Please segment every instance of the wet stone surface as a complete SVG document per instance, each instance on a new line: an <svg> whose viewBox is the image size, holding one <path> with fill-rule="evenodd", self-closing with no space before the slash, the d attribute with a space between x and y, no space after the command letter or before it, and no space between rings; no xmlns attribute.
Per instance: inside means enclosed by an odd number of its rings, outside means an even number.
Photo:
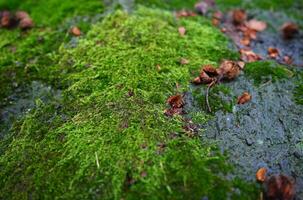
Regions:
<svg viewBox="0 0 303 200"><path fill-rule="evenodd" d="M33 81L30 85L18 87L11 95L4 99L4 102L1 102L0 109L0 139L5 135L12 125L15 120L19 119L27 113L31 111L36 105L36 100L40 100L44 103L48 103L55 100L59 100L61 97L61 92L53 89L49 86L42 83L38 81Z"/></svg>
<svg viewBox="0 0 303 200"><path fill-rule="evenodd" d="M256 86L242 74L236 81L223 84L231 89L231 95L225 95L221 92L222 99L226 101L241 95L244 91L248 91L252 96L252 100L246 104L233 106L232 112L225 112L221 110L215 111L213 119L206 124L202 124L200 128L204 129L202 139L217 143L222 151L228 153L230 161L235 165L237 174L241 177L250 181L254 181L256 171L261 167L267 167L269 171L269 175L278 173L282 173L291 176L295 178L296 182L299 199L303 199L303 116L303 106L296 104L293 100L293 91L295 84L290 81L268 82L262 85ZM187 110L192 109L196 109L196 103L192 102L187 105ZM192 101L194 97L186 96L187 100ZM200 91L203 92L203 86Z"/></svg>

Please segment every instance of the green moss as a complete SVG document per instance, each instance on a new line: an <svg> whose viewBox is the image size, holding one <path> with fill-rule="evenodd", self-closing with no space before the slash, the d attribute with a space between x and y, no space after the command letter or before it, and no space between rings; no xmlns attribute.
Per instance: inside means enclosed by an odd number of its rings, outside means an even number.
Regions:
<svg viewBox="0 0 303 200"><path fill-rule="evenodd" d="M209 104L212 109L213 113L219 110L222 110L226 112L232 112L233 107L235 104L235 98L231 98L232 94L231 89L226 86L222 84L221 84L213 86L210 90L209 95ZM198 105L202 110L207 111L208 109L206 104L206 100L205 95L207 86L203 87L199 87L194 90L193 94L195 99L198 103Z"/></svg>
<svg viewBox="0 0 303 200"><path fill-rule="evenodd" d="M263 62L256 62L250 63L246 65L244 71L246 76L252 77L256 84L259 84L264 83L271 80L271 81L275 81L279 79L283 79L292 77L293 76L293 72L284 66L277 64L274 62L267 61Z"/></svg>
<svg viewBox="0 0 303 200"><path fill-rule="evenodd" d="M299 71L300 70L296 71L298 79L297 84L297 85L294 91L294 95L295 99L298 104L302 104L303 106L303 85L302 81L303 77L303 72L301 71L303 70Z"/></svg>
<svg viewBox="0 0 303 200"><path fill-rule="evenodd" d="M5 9L13 11L16 10L23 10L28 12L33 19L36 25L39 26L47 25L50 26L56 26L68 17L73 17L79 15L81 16L84 15L101 13L103 10L103 6L102 1L98 0L92 0L88 1L84 0L76 0L78 1L70 0L38 0L40 1L32 0L10 0L9 2L5 0L0 0L0 11Z"/></svg>
<svg viewBox="0 0 303 200"><path fill-rule="evenodd" d="M235 55L228 50L226 40L219 31L206 24L193 21L183 20L176 22L171 14L163 11L141 8L130 16L120 11L107 17L102 22L95 25L85 38L81 39L75 49L62 44L59 53L51 57L59 62L52 69L52 73L61 74L64 98L60 106L42 104L14 126L11 135L0 146L3 153L0 157L0 197L15 199L95 199L198 199L206 195L211 199L226 199L228 195L238 196L237 199L256 199L256 189L242 182L226 180L223 175L231 170L221 155L217 155L212 147L202 143L197 137L189 138L183 129L184 123L180 117L166 118L163 113L166 98L173 94L187 90L191 70L198 70L203 63L218 63L222 58L231 59ZM180 37L177 30L181 24L187 28L186 36ZM180 65L177 61L182 57L188 58L192 62L187 66ZM242 187L242 192L238 194L235 189ZM156 69L159 64L162 70ZM177 83L181 86L175 89Z"/></svg>
<svg viewBox="0 0 303 200"><path fill-rule="evenodd" d="M7 9L11 11L22 10L28 11L35 23L35 28L25 32L18 29L8 30L4 29L0 29L0 48L1 52L0 57L0 106L5 103L3 99L13 92L17 88L21 85L25 85L34 80L40 80L58 86L57 81L60 75L53 73L53 65L52 54L56 53L61 43L69 41L71 37L68 33L70 27L73 25L79 26L84 33L88 30L91 25L91 19L87 16L95 15L103 10L102 2L98 0L89 1L89 4L85 1L78 1L78 3L71 1L52 0L46 1L27 0L23 1L11 0L13 1L0 0L0 10ZM74 17L77 15L86 15L86 17L78 17L73 20L67 20L68 17Z"/></svg>

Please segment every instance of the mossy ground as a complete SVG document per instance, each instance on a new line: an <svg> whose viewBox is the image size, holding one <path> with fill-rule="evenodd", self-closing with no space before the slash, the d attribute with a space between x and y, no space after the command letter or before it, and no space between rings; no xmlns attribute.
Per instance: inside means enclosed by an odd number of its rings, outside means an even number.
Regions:
<svg viewBox="0 0 303 200"><path fill-rule="evenodd" d="M170 95L187 91L189 81L202 64L217 64L223 59L235 59L239 56L227 48L228 40L203 17L176 20L170 12L140 7L130 15L121 11L117 11L91 27L89 22L77 21L85 34L75 45L70 45L71 36L67 33L71 24L64 24L74 15L92 16L104 9L99 0L74 3L59 0L39 1L28 0L26 1L0 1L0 7L12 10L23 9L29 12L38 26L27 32L16 30L1 30L1 63L0 96L1 100L14 90L15 85L27 84L34 80L40 80L62 90L63 94L62 100L46 104L38 100L35 109L16 123L0 144L0 198L9 199L173 199L199 199L206 195L211 199L225 199L231 195L232 199L256 199L256 188L239 180L226 180L223 175L232 171L231 167L225 163L225 158L217 153L214 147L200 141L199 137L190 137L183 128L184 122L180 116L170 118L164 117L165 101ZM177 8L188 7L194 2L175 1L165 4L147 3L165 8L172 9L171 3L176 3ZM182 25L186 27L187 33L183 38L178 35L178 27ZM190 60L190 64L185 66L179 64L180 57ZM201 123L205 119L205 113L195 113ZM52 14L55 9L58 14Z"/></svg>
<svg viewBox="0 0 303 200"><path fill-rule="evenodd" d="M202 63L217 63L223 58L232 58L236 55L227 49L227 41L217 30L198 20L186 20L176 21L171 14L163 11L141 8L131 16L120 11L108 16L101 22L95 25L79 43L75 49L62 44L58 53L53 53L50 59L53 65L48 67L47 78L51 81L58 79L55 75L60 77L64 97L62 101L45 105L40 101L34 111L15 124L11 132L1 144L1 189L0 194L5 198L21 199L30 198L38 199L42 198L83 199L91 198L114 199L126 198L131 199L160 199L164 198L175 199L190 198L195 199L205 196L215 199L224 198L228 195L238 196L234 189L239 187L242 191L241 197L247 199L254 188L245 187L237 181L228 181L217 174L226 173L231 169L224 162L224 157L214 154L215 150L209 145L205 145L197 138L188 137L182 127L184 123L180 117L168 118L164 116L165 101L168 96L186 90L190 76L190 71L198 69ZM181 24L187 28L188 34L183 38L179 36L177 29ZM192 62L189 66L181 66L178 60L184 56ZM133 185L128 185L128 181L134 181ZM181 86L176 90L176 83ZM159 64L161 69L156 69Z"/></svg>

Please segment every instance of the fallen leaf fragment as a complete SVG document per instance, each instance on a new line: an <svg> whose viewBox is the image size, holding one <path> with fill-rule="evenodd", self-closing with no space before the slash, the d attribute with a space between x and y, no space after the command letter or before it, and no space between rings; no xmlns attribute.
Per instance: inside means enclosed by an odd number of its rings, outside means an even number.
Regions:
<svg viewBox="0 0 303 200"><path fill-rule="evenodd" d="M222 12L218 11L217 11L213 13L212 22L212 23L214 26L218 26L220 23L223 16Z"/></svg>
<svg viewBox="0 0 303 200"><path fill-rule="evenodd" d="M12 17L10 12L8 11L3 11L1 14L1 26L7 28L11 26L12 24Z"/></svg>
<svg viewBox="0 0 303 200"><path fill-rule="evenodd" d="M24 30L24 29L28 29L33 27L34 26L33 22L31 18L23 18L19 23L19 27Z"/></svg>
<svg viewBox="0 0 303 200"><path fill-rule="evenodd" d="M291 65L293 63L293 59L289 56L284 56L283 58L283 62L289 65Z"/></svg>
<svg viewBox="0 0 303 200"><path fill-rule="evenodd" d="M202 83L202 81L200 77L199 76L197 77L192 80L192 83L198 85Z"/></svg>
<svg viewBox="0 0 303 200"><path fill-rule="evenodd" d="M264 31L267 27L267 26L266 22L261 21L253 19L249 20L246 24L247 27L254 30L259 32Z"/></svg>
<svg viewBox="0 0 303 200"><path fill-rule="evenodd" d="M197 15L197 14L191 11L181 10L176 12L176 16L177 18L186 17L192 17Z"/></svg>
<svg viewBox="0 0 303 200"><path fill-rule="evenodd" d="M248 37L243 37L240 41L241 44L245 46L249 46L251 42L250 38Z"/></svg>
<svg viewBox="0 0 303 200"><path fill-rule="evenodd" d="M268 50L268 55L269 57L274 59L278 57L279 55L279 50L277 48L269 47Z"/></svg>
<svg viewBox="0 0 303 200"><path fill-rule="evenodd" d="M253 29L247 28L244 30L243 29L243 33L244 37L246 37L250 39L255 40L257 37L257 31Z"/></svg>
<svg viewBox="0 0 303 200"><path fill-rule="evenodd" d="M234 24L237 25L243 24L246 20L247 16L245 11L241 9L235 9L237 10L233 10L232 13L232 19Z"/></svg>
<svg viewBox="0 0 303 200"><path fill-rule="evenodd" d="M241 59L246 62L256 62L254 61L262 60L262 57L259 55L255 53L251 50L244 49L240 49Z"/></svg>
<svg viewBox="0 0 303 200"><path fill-rule="evenodd" d="M202 83L203 84L207 84L211 83L214 79L215 78L211 78L206 72L202 71L199 76L201 84Z"/></svg>
<svg viewBox="0 0 303 200"><path fill-rule="evenodd" d="M216 69L217 68L215 68L211 65L204 65L202 68L202 70L200 74L203 72L204 72L210 77L214 77L218 75L218 73ZM200 77L202 77L201 74Z"/></svg>
<svg viewBox="0 0 303 200"><path fill-rule="evenodd" d="M27 12L23 11L17 11L15 15L17 20L21 20L26 18L30 18L29 14Z"/></svg>
<svg viewBox="0 0 303 200"><path fill-rule="evenodd" d="M182 35L182 37L186 34L186 30L185 27L179 27L178 30L181 37Z"/></svg>
<svg viewBox="0 0 303 200"><path fill-rule="evenodd" d="M180 63L182 65L184 65L189 64L189 60L185 59L186 58L181 58Z"/></svg>
<svg viewBox="0 0 303 200"><path fill-rule="evenodd" d="M173 108L182 108L184 104L184 103L182 95L179 94L177 95L172 96L167 99L167 103Z"/></svg>
<svg viewBox="0 0 303 200"><path fill-rule="evenodd" d="M209 9L210 8L215 6L215 4L214 0L206 0L199 2L195 4L195 8L198 13L204 15L206 15Z"/></svg>
<svg viewBox="0 0 303 200"><path fill-rule="evenodd" d="M287 22L283 24L281 28L281 29L283 36L284 39L291 39L299 32L299 28L297 24L291 22Z"/></svg>
<svg viewBox="0 0 303 200"><path fill-rule="evenodd" d="M264 182L266 179L267 168L263 167L259 169L258 170L256 174L256 180L260 182Z"/></svg>
<svg viewBox="0 0 303 200"><path fill-rule="evenodd" d="M81 35L81 30L76 26L75 26L71 28L70 31L70 32L72 35L77 37Z"/></svg>
<svg viewBox="0 0 303 200"><path fill-rule="evenodd" d="M265 186L265 199L282 200L290 200L294 199L295 191L295 184L293 179L292 178L285 175L279 174L281 175L274 175L272 176L266 181Z"/></svg>
<svg viewBox="0 0 303 200"><path fill-rule="evenodd" d="M218 75L219 73L220 79L231 80L236 78L240 73L241 68L240 67L238 63L234 61L232 61L226 60L222 62L220 66L217 70Z"/></svg>

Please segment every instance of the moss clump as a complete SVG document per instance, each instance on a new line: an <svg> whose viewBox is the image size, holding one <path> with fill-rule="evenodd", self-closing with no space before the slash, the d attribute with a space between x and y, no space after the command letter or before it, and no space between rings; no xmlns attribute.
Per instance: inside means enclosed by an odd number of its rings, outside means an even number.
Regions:
<svg viewBox="0 0 303 200"><path fill-rule="evenodd" d="M279 80L277 79L289 78L293 76L293 72L288 69L284 66L278 64L274 62L266 61L262 62L256 62L250 63L246 65L244 70L245 74L246 75L250 77L254 80L256 84L259 84L264 83L271 80L274 81Z"/></svg>
<svg viewBox="0 0 303 200"><path fill-rule="evenodd" d="M183 129L184 123L180 117L168 118L163 115L164 103L168 96L187 89L191 70L198 69L201 63L215 63L224 58L231 58L234 54L227 49L227 42L220 32L208 25L186 20L176 22L171 14L163 11L141 8L131 16L120 11L107 17L100 23L96 24L84 39L80 40L76 49L62 45L58 54L52 57L60 63L51 69L63 79L63 102L45 105L41 104L23 119L15 125L9 137L1 142L0 171L0 196L4 198L21 199L31 198L36 199L122 199L198 199L206 195L211 199L225 199L229 196L239 199L256 199L255 188L236 181L227 180L221 176L230 170L222 156L215 154L211 146L204 144L197 138L187 137ZM192 61L189 66L182 66L177 62L182 56ZM185 26L187 30L186 36L180 37L177 30L180 25ZM236 188L241 188L241 193L236 192ZM175 89L177 83L181 86Z"/></svg>

